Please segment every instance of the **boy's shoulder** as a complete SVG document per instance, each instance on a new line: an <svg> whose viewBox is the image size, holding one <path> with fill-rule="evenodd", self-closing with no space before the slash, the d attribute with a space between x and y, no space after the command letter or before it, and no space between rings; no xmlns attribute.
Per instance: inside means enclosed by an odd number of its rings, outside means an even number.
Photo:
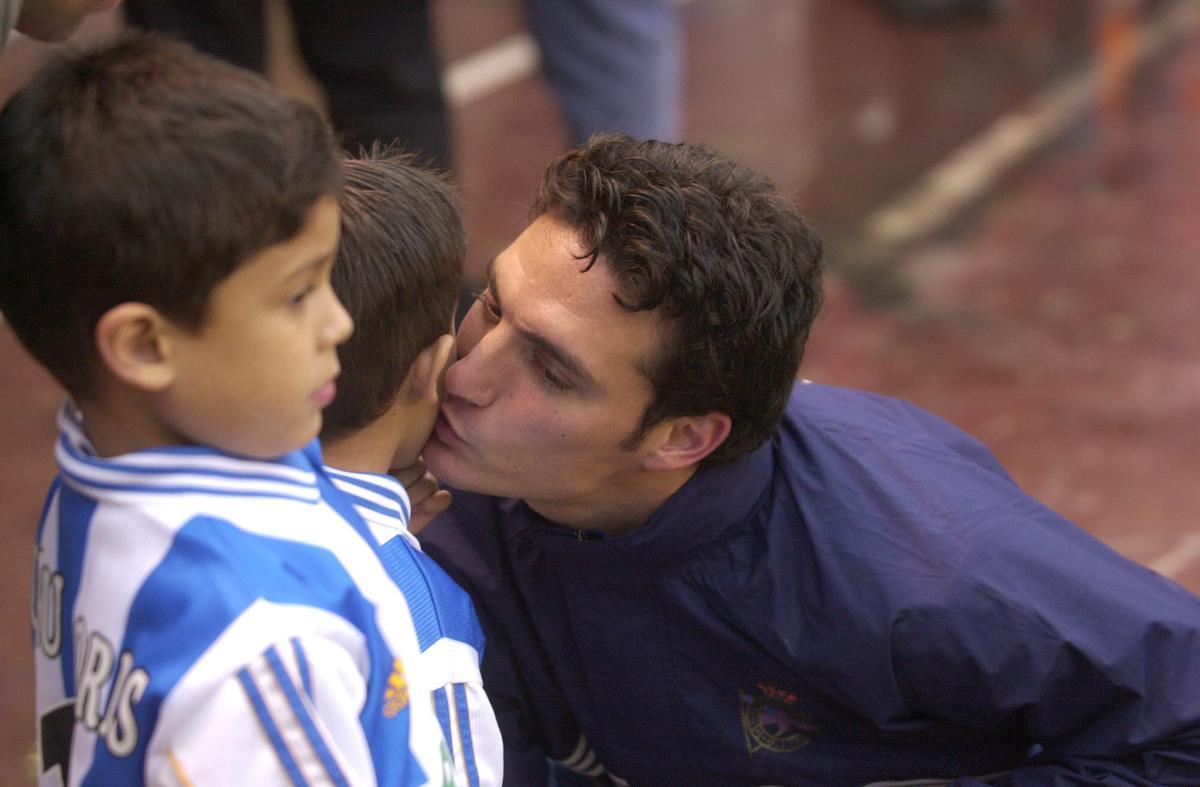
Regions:
<svg viewBox="0 0 1200 787"><path fill-rule="evenodd" d="M426 649L439 639L447 638L467 643L480 652L483 646L483 634L470 596L434 559L424 553L417 538L406 528L412 506L404 487L397 479L384 475L343 471L327 466L326 471L340 495L344 496L366 522L378 544L382 561L392 580L399 586L411 610L422 650Z"/></svg>
<svg viewBox="0 0 1200 787"><path fill-rule="evenodd" d="M60 418L61 436L55 451L60 473L54 516L47 516L39 539L45 554L54 555L68 579L83 580L88 570L107 581L93 580L80 589L107 586L104 596L126 583L149 603L161 605L164 599L186 600L190 608L244 607L258 597L327 606L326 587L354 585L353 565L376 560L362 523L324 502L318 451L314 445L272 461L252 460L197 446L177 446L139 451L106 459L91 454L80 422L65 411ZM122 565L121 572L100 571L97 566Z"/></svg>

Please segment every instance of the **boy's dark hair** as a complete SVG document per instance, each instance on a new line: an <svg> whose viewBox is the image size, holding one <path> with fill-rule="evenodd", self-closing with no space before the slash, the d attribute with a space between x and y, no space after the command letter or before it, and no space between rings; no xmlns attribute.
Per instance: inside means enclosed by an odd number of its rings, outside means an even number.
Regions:
<svg viewBox="0 0 1200 787"><path fill-rule="evenodd" d="M323 411L322 439L344 437L374 421L389 408L417 355L440 336L449 332L459 290L466 247L466 235L456 196L440 174L415 166L413 157L377 147L345 162L340 246L333 272L333 288L356 324L354 335L337 349L342 368L336 400Z"/></svg>
<svg viewBox="0 0 1200 787"><path fill-rule="evenodd" d="M550 215L576 230L591 266L598 260L615 275L617 303L629 311L657 310L669 326L658 353L645 371L655 391L639 427L624 443L634 447L650 427L668 418L720 411L732 417L731 435L702 464L727 462L754 449L773 432L786 405L812 323L822 302L822 241L767 178L702 146L636 140L626 135L599 135L554 161L544 173L533 215Z"/></svg>
<svg viewBox="0 0 1200 787"><path fill-rule="evenodd" d="M102 314L122 302L145 302L187 329L201 328L212 289L252 255L296 235L321 195L338 195L341 159L326 123L315 111L281 93L257 75L198 53L184 44L146 34L130 34L97 51L67 56L46 66L0 113L0 308L27 349L76 397L91 394L99 361L93 333Z"/></svg>

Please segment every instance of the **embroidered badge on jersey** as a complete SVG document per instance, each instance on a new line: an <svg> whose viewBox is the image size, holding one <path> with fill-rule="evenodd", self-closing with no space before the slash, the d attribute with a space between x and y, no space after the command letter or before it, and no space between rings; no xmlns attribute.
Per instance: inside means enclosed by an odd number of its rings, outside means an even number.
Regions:
<svg viewBox="0 0 1200 787"><path fill-rule="evenodd" d="M394 659L392 671L388 679L383 708L384 717L393 718L408 705L409 691L402 661L398 659Z"/></svg>
<svg viewBox="0 0 1200 787"><path fill-rule="evenodd" d="M799 750L809 743L818 730L815 722L795 708L796 697L794 693L767 684L759 683L757 694L740 691L742 725L749 753L765 750L780 753L787 753Z"/></svg>

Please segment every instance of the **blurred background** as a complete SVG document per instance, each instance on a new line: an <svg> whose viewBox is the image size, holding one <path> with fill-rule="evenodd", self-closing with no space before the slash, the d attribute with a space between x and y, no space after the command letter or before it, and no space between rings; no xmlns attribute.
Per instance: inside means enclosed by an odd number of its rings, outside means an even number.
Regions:
<svg viewBox="0 0 1200 787"><path fill-rule="evenodd" d="M0 60L0 103L18 89L56 46L86 45L119 32L128 16L222 50L326 109L349 146L395 134L452 174L460 187L470 239L467 286L478 284L485 263L520 233L544 164L582 136L604 127L707 144L770 175L827 237L830 298L810 342L802 374L810 379L893 394L917 402L984 440L1026 490L1131 558L1200 592L1200 276L1200 0L599 0L594 9L554 0L436 0L411 4L408 17L342 24L349 0L312 19L306 3L269 0L260 17L223 21L255 36L235 48L217 23L222 1L197 16L200 0L132 0L129 8L94 16L65 44L47 46L15 34ZM62 394L0 325L0 771L0 784L30 784L25 759L33 744L32 677L27 611L35 525L52 475L53 416Z"/></svg>

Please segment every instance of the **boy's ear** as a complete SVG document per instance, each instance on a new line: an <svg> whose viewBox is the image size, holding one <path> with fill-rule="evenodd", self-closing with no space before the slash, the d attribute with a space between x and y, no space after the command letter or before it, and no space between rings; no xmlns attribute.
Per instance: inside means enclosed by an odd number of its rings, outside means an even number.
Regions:
<svg viewBox="0 0 1200 787"><path fill-rule="evenodd" d="M697 464L718 448L728 438L731 428L731 419L729 415L719 412L710 412L700 416L688 416L670 419L664 425L669 430L653 451L643 459L642 466L649 470L674 470Z"/></svg>
<svg viewBox="0 0 1200 787"><path fill-rule="evenodd" d="M439 402L439 384L444 370L453 359L455 342L454 335L444 334L422 350L414 361L409 373L413 393L435 405Z"/></svg>
<svg viewBox="0 0 1200 787"><path fill-rule="evenodd" d="M172 383L175 371L170 358L169 323L160 312L147 304L136 302L128 302L117 305L102 315L95 330L95 339L99 354L108 370L118 380L133 387L152 392L162 391Z"/></svg>

